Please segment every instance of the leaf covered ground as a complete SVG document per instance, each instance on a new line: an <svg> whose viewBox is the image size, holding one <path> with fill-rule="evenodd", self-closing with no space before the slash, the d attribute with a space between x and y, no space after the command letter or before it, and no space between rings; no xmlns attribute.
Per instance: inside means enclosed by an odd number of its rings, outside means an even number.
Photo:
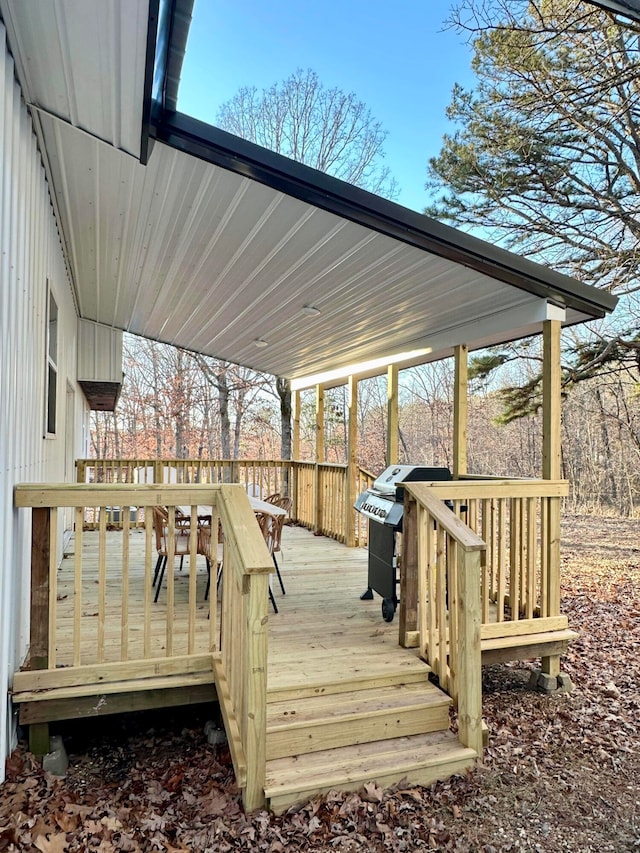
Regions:
<svg viewBox="0 0 640 853"><path fill-rule="evenodd" d="M532 662L488 667L483 670L484 711L491 733L483 764L470 774L425 788L404 786L384 792L371 783L356 795L331 794L278 817L265 812L244 815L226 747L209 747L202 728L206 719L195 711L132 715L73 723L61 728L71 763L64 780L44 773L22 742L7 762L7 779L0 789L0 851L40 851L44 853L71 853L75 851L271 851L451 851L559 853L621 853L640 850L640 521L610 518L566 517L563 536L563 610L580 634L562 663L576 686L575 692L547 697L527 689Z"/></svg>

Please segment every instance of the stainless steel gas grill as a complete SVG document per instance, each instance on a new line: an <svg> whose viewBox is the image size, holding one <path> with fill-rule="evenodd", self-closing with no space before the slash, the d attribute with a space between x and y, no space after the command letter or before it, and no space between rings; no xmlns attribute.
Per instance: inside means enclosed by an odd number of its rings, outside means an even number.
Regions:
<svg viewBox="0 0 640 853"><path fill-rule="evenodd" d="M385 621L392 622L398 604L397 589L397 567L396 534L402 530L402 520L404 509L404 492L402 485L406 482L451 480L451 473L448 468L397 464L390 466L381 473L369 489L361 493L354 504L354 508L369 519L368 554L368 589L362 594L361 599L371 599L375 590L382 598L382 615Z"/></svg>

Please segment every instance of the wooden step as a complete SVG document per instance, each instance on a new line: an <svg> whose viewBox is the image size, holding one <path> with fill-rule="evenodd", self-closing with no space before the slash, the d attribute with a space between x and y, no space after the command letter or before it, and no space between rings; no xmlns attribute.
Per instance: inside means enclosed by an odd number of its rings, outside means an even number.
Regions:
<svg viewBox="0 0 640 853"><path fill-rule="evenodd" d="M379 787L389 787L403 780L410 784L428 785L437 779L444 779L454 774L463 772L474 764L476 753L460 744L455 735L447 730L333 749L289 758L281 758L267 762L265 793L270 808L278 815L291 806L332 790L345 792L359 790L365 783L374 780Z"/></svg>
<svg viewBox="0 0 640 853"><path fill-rule="evenodd" d="M305 656L294 654L286 660L286 666L269 666L268 681L268 702L340 693L394 685L427 682L430 668L414 651L400 649L396 647L392 656L387 653L360 655L351 650L343 655L334 653L326 657L316 650Z"/></svg>
<svg viewBox="0 0 640 853"><path fill-rule="evenodd" d="M368 742L440 730L448 729L450 698L431 683L425 681L421 683L398 684L362 690L269 702L267 710L267 733L266 752L268 760Z"/></svg>

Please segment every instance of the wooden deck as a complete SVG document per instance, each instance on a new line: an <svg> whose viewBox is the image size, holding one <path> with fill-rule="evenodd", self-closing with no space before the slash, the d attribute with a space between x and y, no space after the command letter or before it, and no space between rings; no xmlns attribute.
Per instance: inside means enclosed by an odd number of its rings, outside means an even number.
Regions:
<svg viewBox="0 0 640 853"><path fill-rule="evenodd" d="M429 668L413 650L398 646L398 624L382 620L380 599L361 601L360 594L367 588L367 551L348 547L299 527L286 526L278 559L287 595L283 595L274 575L273 586L279 612L269 609L269 644L265 798L275 812L329 789L355 790L370 779L388 785L404 779L425 784L472 766L477 753L462 746L449 729L449 697L428 681ZM104 661L97 659L98 605L98 533L84 532L83 559L81 664L88 670L120 659L124 642L130 661L143 656L144 584L144 531L131 529L126 629L123 633L121 580L121 532L108 533L106 601L104 605ZM182 672L172 661L169 673L144 681L53 688L46 702L22 700L21 721L33 722L106 710L106 704L119 711L144 707L145 690L155 706L166 704L214 699L214 672L204 667L196 672ZM74 613L74 543L71 539L57 577L58 620L57 649L58 673L71 672ZM181 572L175 561L173 655L188 654L188 567ZM220 625L220 619L208 619L209 603L204 600L206 570L203 557L197 564L198 601L195 643L190 656L210 657L211 625ZM160 668L166 653L166 595L163 589L158 602L151 605L152 655Z"/></svg>
<svg viewBox="0 0 640 853"><path fill-rule="evenodd" d="M288 526L284 529L281 553L277 555L286 590L283 596L274 575L273 588L279 612L270 611L269 652L269 691L284 692L293 685L297 691L313 688L317 673L344 671L346 678L352 679L367 660L367 672L383 670L390 655L396 656L398 645L397 623L385 623L381 616L380 599L361 601L359 596L367 588L367 553L365 549L350 548L300 527ZM83 537L82 625L81 664L97 664L98 590L98 531L87 531ZM104 662L120 659L122 643L121 531L108 534ZM129 660L144 658L142 647L144 612L144 529L131 529L130 534L130 554L127 643ZM70 538L57 578L58 618L57 664L64 667L72 665L72 640L75 602L74 591L74 570L75 542ZM187 558L182 572L176 559L174 573L175 609L173 631L173 654L188 654L187 609L189 571ZM197 557L197 626L194 653L208 653L210 648L209 604L204 597L207 577L204 557ZM151 605L151 657L165 656L166 579L158 601ZM405 652L405 666L425 668L413 652Z"/></svg>

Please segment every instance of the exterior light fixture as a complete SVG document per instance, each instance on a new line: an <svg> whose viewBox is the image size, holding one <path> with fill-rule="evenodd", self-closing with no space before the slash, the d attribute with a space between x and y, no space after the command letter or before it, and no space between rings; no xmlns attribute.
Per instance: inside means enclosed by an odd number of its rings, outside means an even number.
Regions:
<svg viewBox="0 0 640 853"><path fill-rule="evenodd" d="M317 307L310 305L304 305L302 309L303 313L311 317L316 317L320 315L321 311Z"/></svg>
<svg viewBox="0 0 640 853"><path fill-rule="evenodd" d="M268 342L263 339L259 338L254 340L254 345L258 348L263 348L267 346L268 346Z"/></svg>

